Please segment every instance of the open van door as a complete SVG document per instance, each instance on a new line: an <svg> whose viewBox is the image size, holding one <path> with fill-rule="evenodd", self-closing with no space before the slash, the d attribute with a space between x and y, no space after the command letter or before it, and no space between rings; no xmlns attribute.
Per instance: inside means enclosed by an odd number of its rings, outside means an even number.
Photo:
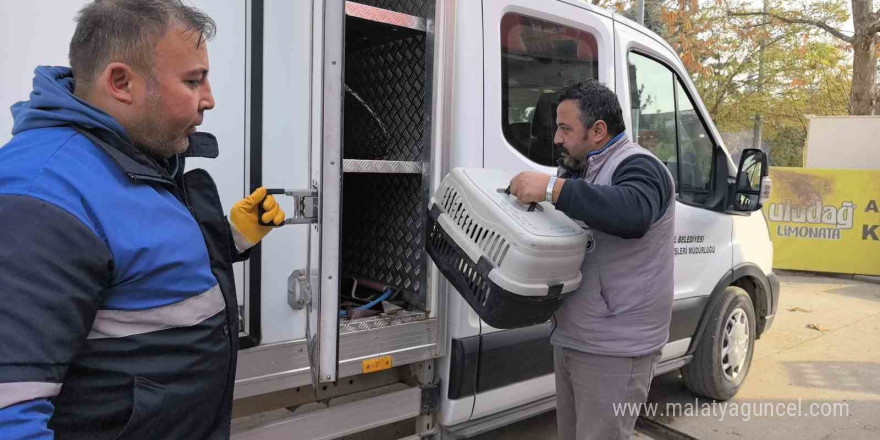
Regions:
<svg viewBox="0 0 880 440"><path fill-rule="evenodd" d="M313 0L313 78L319 79L319 89L313 88L312 118L311 177L318 196L318 224L310 230L309 253L311 299L308 303L307 341L314 384L334 382L338 379L396 367L436 357L440 353L438 315L424 243L424 225L430 193L432 155L433 33L434 5L430 2L393 1L382 3L387 9L371 5L377 2L327 1Z"/></svg>
<svg viewBox="0 0 880 440"><path fill-rule="evenodd" d="M312 283L312 299L309 303L306 334L308 345L313 384L336 381L337 375L339 326L340 224L341 220L342 158L344 71L344 35L345 11L343 2L324 2L314 1L316 67L320 73L320 97L321 102L319 135L313 138L311 159L312 181L318 183L319 205L319 224L310 233L309 241L310 267L318 267L319 280Z"/></svg>
<svg viewBox="0 0 880 440"><path fill-rule="evenodd" d="M247 157L245 191L262 185L275 191L275 196L287 215L286 225L273 231L252 253L245 265L244 325L248 338L242 342L236 379L236 399L248 397L336 379L338 324L337 316L340 184L341 69L342 9L330 11L337 2L311 1L251 0L246 3L246 18L239 26L227 25L231 36L247 42L240 59L247 67L244 83ZM206 11L210 13L225 6L206 1Z"/></svg>
<svg viewBox="0 0 880 440"><path fill-rule="evenodd" d="M438 344L440 311L424 248L424 216L430 194L432 154L431 119L432 104L433 28L427 25L433 14L432 2L388 2L396 11L368 5L372 2L252 0L249 62L252 70L250 112L255 114L251 138L259 137L260 154L252 156L250 183L280 190L279 202L288 214L288 226L275 230L259 247L255 264L262 284L250 285L255 304L262 305L261 340L239 355L236 395L237 399L312 384L337 382L339 378L358 376L375 368L389 369L437 357L443 348ZM374 295L371 285L391 290L391 296ZM356 378L345 382L358 386Z"/></svg>

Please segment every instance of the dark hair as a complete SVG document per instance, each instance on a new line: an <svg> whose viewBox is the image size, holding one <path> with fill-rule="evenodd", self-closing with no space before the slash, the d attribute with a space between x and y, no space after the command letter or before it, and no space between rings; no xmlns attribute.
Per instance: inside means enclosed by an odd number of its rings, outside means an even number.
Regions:
<svg viewBox="0 0 880 440"><path fill-rule="evenodd" d="M589 79L584 81L567 86L559 92L559 102L570 99L577 101L583 124L588 129L599 120L603 120L607 124L609 135L613 137L626 130L620 105L615 93L597 80Z"/></svg>
<svg viewBox="0 0 880 440"><path fill-rule="evenodd" d="M153 69L153 50L170 26L179 26L199 34L196 46L212 38L216 31L216 25L210 17L198 9L186 5L180 0L95 0L80 10L76 18L77 25L69 49L69 61L78 86L91 84L108 62L115 61L127 63L139 72L152 77Z"/></svg>

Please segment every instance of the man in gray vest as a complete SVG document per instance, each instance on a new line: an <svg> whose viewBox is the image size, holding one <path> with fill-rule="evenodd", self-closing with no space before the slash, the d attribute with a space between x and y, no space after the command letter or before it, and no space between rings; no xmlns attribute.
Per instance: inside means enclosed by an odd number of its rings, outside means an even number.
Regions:
<svg viewBox="0 0 880 440"><path fill-rule="evenodd" d="M561 440L608 439L627 439L632 434L640 405L646 401L655 366L668 337L673 296L674 181L665 166L648 151L628 139L618 97L595 79L565 87L560 93L554 142L563 150L558 177L525 171L511 180L510 191L523 203L547 201L576 221L583 223L589 238L582 270L583 279L580 288L565 300L555 315L555 327L551 337L556 373L558 430Z"/></svg>

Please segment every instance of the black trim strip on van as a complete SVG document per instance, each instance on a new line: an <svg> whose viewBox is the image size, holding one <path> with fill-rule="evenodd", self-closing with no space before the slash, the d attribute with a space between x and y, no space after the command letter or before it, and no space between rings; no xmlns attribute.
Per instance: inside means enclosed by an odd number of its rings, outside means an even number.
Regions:
<svg viewBox="0 0 880 440"><path fill-rule="evenodd" d="M668 341L672 342L688 338L694 338L698 326L709 301L709 296L698 296L700 297L687 298L673 301L672 315L669 332L669 337Z"/></svg>
<svg viewBox="0 0 880 440"><path fill-rule="evenodd" d="M728 270L718 281L710 294L709 299L692 340L686 354L693 354L702 337L709 320L708 315L713 310L720 299L722 293L733 281L733 270Z"/></svg>
<svg viewBox="0 0 880 440"><path fill-rule="evenodd" d="M756 300L753 306L757 320L756 327L757 339L759 339L763 333L766 323L766 317L775 314L778 296L778 287L774 293L774 288L771 281L765 273L756 265L752 263L743 263L734 267L732 277L734 286L740 279L747 279L753 283L755 287L754 295Z"/></svg>
<svg viewBox="0 0 880 440"><path fill-rule="evenodd" d="M481 393L530 379L554 373L553 350L549 340L552 326L549 321L539 325L487 334L482 336L480 347L476 392Z"/></svg>
<svg viewBox="0 0 880 440"><path fill-rule="evenodd" d="M552 327L550 321L538 325L452 340L450 355L450 369L448 393L448 399L458 399L489 391L520 382L553 373L553 349L549 339ZM697 328L710 301L708 296L674 300L672 314L669 341L691 338L696 341ZM729 272L719 284L729 285Z"/></svg>
<svg viewBox="0 0 880 440"><path fill-rule="evenodd" d="M523 328L494 332L484 335L458 339L453 339L450 352L450 369L448 393L448 399L458 399L489 391L520 382L553 373L553 349L549 341L552 326L549 322L537 325Z"/></svg>
<svg viewBox="0 0 880 440"><path fill-rule="evenodd" d="M263 83L263 56L264 0L251 0L251 24L250 103L250 179L249 186L252 191L262 185L262 173ZM261 244L252 247L248 261L249 267L248 304L246 308L248 328L245 335L239 337L239 346L241 350L259 345L261 335Z"/></svg>
<svg viewBox="0 0 880 440"><path fill-rule="evenodd" d="M449 383L447 395L449 399L458 399L471 396L474 394L476 387L478 360L481 335L457 339L453 339L451 343L450 356L450 360Z"/></svg>

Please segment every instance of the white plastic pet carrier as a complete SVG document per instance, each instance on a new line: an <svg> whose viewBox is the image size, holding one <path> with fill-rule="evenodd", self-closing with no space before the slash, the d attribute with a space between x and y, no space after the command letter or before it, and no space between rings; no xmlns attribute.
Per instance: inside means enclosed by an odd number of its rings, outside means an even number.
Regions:
<svg viewBox="0 0 880 440"><path fill-rule="evenodd" d="M575 222L546 202L530 205L521 203L506 191L513 175L500 170L455 168L443 179L429 206L427 250L438 268L487 324L497 328L523 327L543 322L549 319L567 294L577 289L581 281L580 268L585 254L586 234Z"/></svg>

